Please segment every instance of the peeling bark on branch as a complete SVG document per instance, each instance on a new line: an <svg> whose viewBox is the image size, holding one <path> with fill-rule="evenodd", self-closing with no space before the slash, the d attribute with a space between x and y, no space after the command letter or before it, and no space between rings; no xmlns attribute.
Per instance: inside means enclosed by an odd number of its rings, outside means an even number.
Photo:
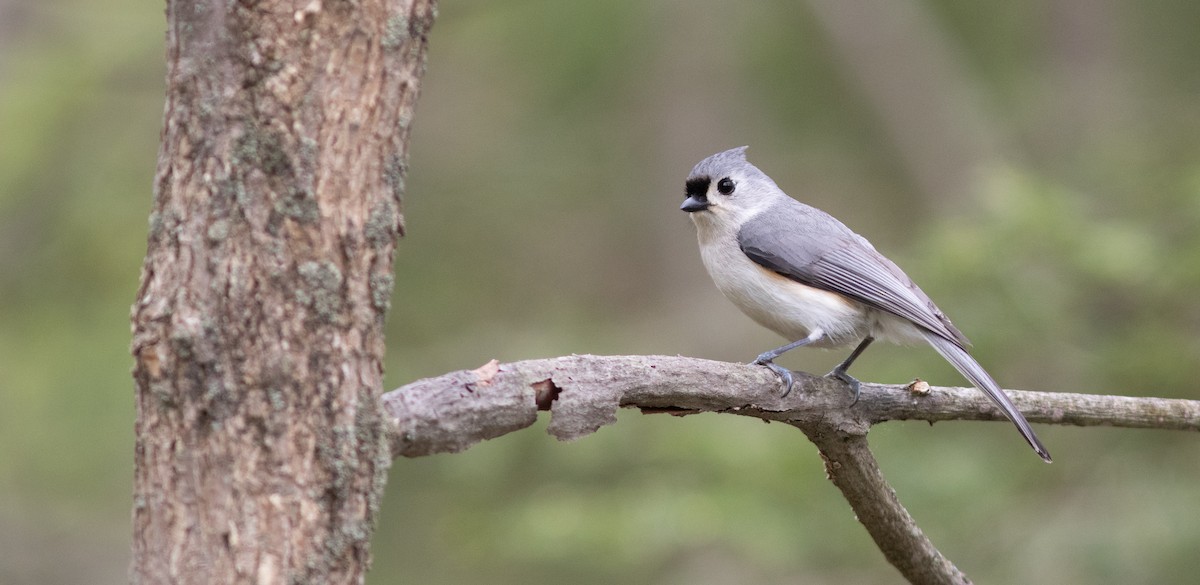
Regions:
<svg viewBox="0 0 1200 585"><path fill-rule="evenodd" d="M871 425L890 420L1008 420L975 388L934 387L920 394L900 385L863 384L859 402L851 407L852 398L843 384L797 371L797 388L785 399L778 378L767 369L756 366L672 356L573 356L502 364L492 362L474 371L461 371L414 382L384 395L384 407L393 422L392 455L410 457L461 451L479 442L532 425L539 410L551 410L550 433L563 441L581 437L615 421L618 407L679 414L722 412L787 423L801 429L821 451L829 478L841 491L890 563L912 583L963 584L970 580L935 548L898 500L867 446L866 435ZM1099 425L1200 431L1200 401L1017 391L1006 391L1030 422L1087 426Z"/></svg>
<svg viewBox="0 0 1200 585"><path fill-rule="evenodd" d="M678 413L724 412L799 425L836 422L865 435L868 426L890 420L920 420L932 422L951 420L1008 420L975 388L931 387L926 395L910 392L905 385L862 384L861 401L852 407L844 385L797 371L797 391L782 399L779 379L764 367L675 356L591 356L583 355L495 364L482 375L477 371L461 371L413 382L384 395L384 404L396 427L392 435L393 455L411 457L464 450L475 443L532 425L536 418L538 384L548 381L559 391L548 409L552 414L549 431L562 440L574 439L615 421L619 406ZM1031 423L1200 431L1200 401L1188 400L1005 390Z"/></svg>

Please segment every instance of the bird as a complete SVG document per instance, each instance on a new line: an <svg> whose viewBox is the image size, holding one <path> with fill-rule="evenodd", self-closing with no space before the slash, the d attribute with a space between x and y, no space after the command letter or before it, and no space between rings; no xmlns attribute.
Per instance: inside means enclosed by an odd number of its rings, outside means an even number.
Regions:
<svg viewBox="0 0 1200 585"><path fill-rule="evenodd" d="M751 364L765 366L778 375L785 387L784 396L790 393L794 382L792 372L774 363L779 356L801 346L828 348L855 346L848 357L827 374L852 388L856 404L861 383L846 371L873 341L879 340L906 345L927 343L978 389L990 397L1044 462L1052 458L1020 411L990 375L968 352L969 340L896 264L878 252L873 245L834 217L787 195L771 178L746 160L746 145L711 155L697 163L685 181L685 199L680 209L688 213L695 226L702 260L717 289L752 320L790 341L786 345L761 353Z"/></svg>

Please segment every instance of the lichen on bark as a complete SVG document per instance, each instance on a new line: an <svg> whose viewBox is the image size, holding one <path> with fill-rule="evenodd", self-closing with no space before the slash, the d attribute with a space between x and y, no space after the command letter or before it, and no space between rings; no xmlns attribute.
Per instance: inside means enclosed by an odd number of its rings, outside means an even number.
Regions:
<svg viewBox="0 0 1200 585"><path fill-rule="evenodd" d="M167 99L142 278L132 312L137 413L131 578L137 582L207 583L218 582L360 583L369 563L369 542L390 463L389 424L380 407L384 317L394 281L391 262L403 221L400 206L410 123L425 65L426 37L435 11L431 0L366 0L354 3L314 2L298 11L287 3L183 2L168 1Z"/></svg>

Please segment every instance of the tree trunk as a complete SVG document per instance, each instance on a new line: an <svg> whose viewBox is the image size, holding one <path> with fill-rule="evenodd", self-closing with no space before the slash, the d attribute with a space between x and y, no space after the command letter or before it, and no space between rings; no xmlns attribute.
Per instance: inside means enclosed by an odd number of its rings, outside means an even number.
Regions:
<svg viewBox="0 0 1200 585"><path fill-rule="evenodd" d="M435 17L435 0L386 0L279 2L168 0L167 98L145 263L132 317L137 409L131 579L142 583L361 583L369 563L369 545L390 461L386 421L380 407L385 317L393 284L392 255L403 224L401 204L406 168L408 131L424 68L426 34Z"/></svg>

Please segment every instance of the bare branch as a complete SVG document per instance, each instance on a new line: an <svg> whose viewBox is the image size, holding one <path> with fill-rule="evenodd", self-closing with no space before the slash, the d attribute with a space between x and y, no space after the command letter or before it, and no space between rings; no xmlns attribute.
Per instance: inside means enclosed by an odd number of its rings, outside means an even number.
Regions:
<svg viewBox="0 0 1200 585"><path fill-rule="evenodd" d="M899 501L894 491L884 478L875 459L868 446L865 435L823 431L818 428L801 427L803 431L820 449L828 477L842 492L854 511L856 517L866 528L889 562L896 567L910 583L959 585L970 583L969 579L935 548Z"/></svg>
<svg viewBox="0 0 1200 585"><path fill-rule="evenodd" d="M621 406L682 415L704 412L724 412L783 422L800 428L821 451L829 478L842 492L889 562L912 583L967 584L969 579L936 549L898 500L867 446L866 435L871 425L888 420L1006 420L988 400L974 388L936 387L914 393L909 386L863 384L860 401L852 406L849 393L843 384L797 371L797 388L785 399L778 378L764 367L672 356L591 356L583 355L499 364L495 360L477 369L420 380L383 395L383 401L394 425L391 444L393 456L413 457L463 450L478 442L526 427L536 421L538 409L552 411L548 431L562 441L578 438L616 421L616 409ZM1062 424L1200 430L1200 401L1017 391L1006 391L1031 422Z"/></svg>
<svg viewBox="0 0 1200 585"><path fill-rule="evenodd" d="M748 365L674 356L572 356L502 364L474 371L461 371L414 382L384 395L385 406L396 424L392 442L394 455L412 457L462 450L476 443L531 425L535 421L541 392L541 410L553 411L549 431L562 440L578 438L616 420L616 408L622 406L681 414L700 412L728 412L801 426L839 420L850 426L862 426L862 435L870 425L889 420L1006 420L977 389L933 386L927 394L912 393L903 385L863 384L860 402L849 409L850 399L843 385L797 371L798 389L783 399L778 379L767 369ZM1029 421L1037 423L1200 431L1200 401L1006 390Z"/></svg>

